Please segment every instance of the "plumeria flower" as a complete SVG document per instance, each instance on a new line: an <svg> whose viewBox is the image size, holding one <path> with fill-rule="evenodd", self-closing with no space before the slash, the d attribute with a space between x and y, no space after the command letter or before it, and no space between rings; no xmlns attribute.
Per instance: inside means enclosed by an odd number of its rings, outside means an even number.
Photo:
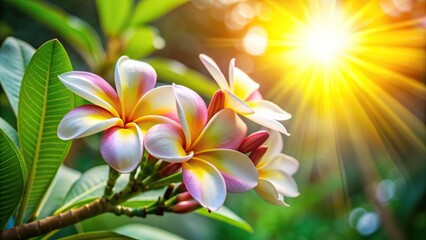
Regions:
<svg viewBox="0 0 426 240"><path fill-rule="evenodd" d="M225 92L225 98L224 107L232 109L237 113L261 125L271 129L279 131L285 134L289 135L285 128L279 121L289 120L292 116L274 103L263 99L259 91L259 84L254 81L245 73L242 70L235 66L235 60L231 59L229 66L229 81L227 81L217 64L208 56L201 54L200 59L219 86L221 90Z"/></svg>
<svg viewBox="0 0 426 240"><path fill-rule="evenodd" d="M83 105L74 109L64 116L58 127L58 137L64 140L80 138L104 131L100 140L101 153L105 161L112 167L122 173L128 173L134 170L141 161L143 150L143 141L144 135L149 128L157 124L178 121L172 86L166 86L154 88L156 81L156 72L149 64L139 61L132 60L124 56L117 61L115 69L115 81L116 91L101 77L88 72L74 71L63 74L58 77L69 90L94 104Z"/></svg>
<svg viewBox="0 0 426 240"><path fill-rule="evenodd" d="M218 209L223 205L227 192L246 192L256 186L258 174L254 165L247 156L235 150L239 147L246 134L247 127L241 119L230 109L225 109L218 112L208 121L208 111L204 102L198 94L184 86L173 85L180 124L160 124L151 128L145 136L145 148L153 157L172 163L181 163L183 181L190 195L203 206L214 211Z"/></svg>
<svg viewBox="0 0 426 240"><path fill-rule="evenodd" d="M277 205L288 206L284 201L284 197L295 197L299 195L297 185L292 176L296 173L299 167L299 162L292 157L282 153L283 145L283 141L281 135L276 131L271 131L269 139L265 143L267 149L263 156L258 160L254 160L259 173L259 177L258 184L255 188L255 190L259 196L261 196L264 200Z"/></svg>

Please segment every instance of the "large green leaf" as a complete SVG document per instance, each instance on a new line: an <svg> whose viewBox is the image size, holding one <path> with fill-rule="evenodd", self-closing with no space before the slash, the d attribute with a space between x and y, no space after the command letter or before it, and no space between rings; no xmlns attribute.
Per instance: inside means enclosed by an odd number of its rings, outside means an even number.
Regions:
<svg viewBox="0 0 426 240"><path fill-rule="evenodd" d="M58 33L84 57L88 64L93 66L104 60L105 54L100 39L96 32L89 24L75 16L70 15L58 8L45 2L37 1L13 0L7 0L7 2L49 27Z"/></svg>
<svg viewBox="0 0 426 240"><path fill-rule="evenodd" d="M163 239L172 240L183 240L183 238L169 232L153 227L141 224L128 224L114 229L114 232L124 236L130 237L134 239L147 240L159 240Z"/></svg>
<svg viewBox="0 0 426 240"><path fill-rule="evenodd" d="M8 37L4 41L0 50L0 83L6 94L14 112L17 116L18 108L18 100L21 83L25 70L28 65L31 58L35 51L33 47L26 43L18 39L12 37Z"/></svg>
<svg viewBox="0 0 426 240"><path fill-rule="evenodd" d="M17 131L8 123L4 120L5 119L0 118L0 129L4 131L5 133L15 144L19 149L19 144L18 135Z"/></svg>
<svg viewBox="0 0 426 240"><path fill-rule="evenodd" d="M11 139L6 135L4 131L0 129L0 199L0 229L2 229L19 204L24 189L26 178L26 169L24 161L18 149Z"/></svg>
<svg viewBox="0 0 426 240"><path fill-rule="evenodd" d="M159 17L163 16L168 12L183 4L189 0L168 0L164 1L152 0L141 0L137 5L134 13L131 20L130 25L133 26L144 24L152 21Z"/></svg>
<svg viewBox="0 0 426 240"><path fill-rule="evenodd" d="M94 231L92 232L85 232L66 237L58 239L59 240L101 240L105 239L112 240L118 240L135 239L133 238L124 236L124 235L119 234L112 231Z"/></svg>
<svg viewBox="0 0 426 240"><path fill-rule="evenodd" d="M169 59L161 58L153 58L146 61L151 64L156 71L159 79L161 81L183 85L188 87L192 89L198 93L208 97L210 97L218 90L218 86L209 79L203 75L187 67L181 63L177 61Z"/></svg>
<svg viewBox="0 0 426 240"><path fill-rule="evenodd" d="M223 206L217 211L209 213L206 209L202 208L196 211L196 213L216 220L221 221L234 226L242 229L251 233L253 232L253 228L245 221L229 209L224 206Z"/></svg>
<svg viewBox="0 0 426 240"><path fill-rule="evenodd" d="M68 192L71 188L74 183L80 178L82 174L78 171L68 167L63 164L59 169L48 191L49 194L46 194L46 202L44 203L39 216L40 219L44 218L53 214L53 212L61 206Z"/></svg>
<svg viewBox="0 0 426 240"><path fill-rule="evenodd" d="M96 0L96 6L97 6L100 23L103 30L108 36L113 37L118 37L122 31L127 25L133 5L133 0L122 0L118 1L104 0Z"/></svg>
<svg viewBox="0 0 426 240"><path fill-rule="evenodd" d="M123 34L124 42L124 50L123 54L128 56L134 59L140 59L150 54L155 51L163 48L165 44L164 39L159 35L159 31L155 27L147 26L141 26L139 27L132 28L128 30Z"/></svg>
<svg viewBox="0 0 426 240"><path fill-rule="evenodd" d="M58 40L50 40L41 46L35 53L29 64L22 81L19 99L18 116L18 132L21 151L25 161L29 174L28 181L17 220L19 223L23 216L25 210L28 216L32 216L39 206L43 197L48 189L52 180L65 157L70 147L71 141L62 141L57 136L57 127L62 117L73 108L74 102L72 93L59 81L58 75L72 70L71 63L65 50Z"/></svg>

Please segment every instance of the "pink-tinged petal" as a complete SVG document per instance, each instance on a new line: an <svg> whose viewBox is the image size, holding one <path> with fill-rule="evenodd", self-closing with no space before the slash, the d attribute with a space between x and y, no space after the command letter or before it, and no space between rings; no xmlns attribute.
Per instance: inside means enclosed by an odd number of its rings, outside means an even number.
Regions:
<svg viewBox="0 0 426 240"><path fill-rule="evenodd" d="M255 100L251 101L246 102L256 113L276 120L281 121L287 120L291 118L291 114L288 113L282 109L277 105L276 104L266 100Z"/></svg>
<svg viewBox="0 0 426 240"><path fill-rule="evenodd" d="M223 149L217 149L205 151L199 154L196 154L194 158L201 159L206 161L210 163L218 169L221 173L225 180L227 192L244 192L253 189L257 184L258 176L258 172L256 168L250 159L245 155L239 152L233 150Z"/></svg>
<svg viewBox="0 0 426 240"><path fill-rule="evenodd" d="M221 89L229 89L229 86L227 82L225 77L219 68L215 61L206 55L202 54L199 55L200 59L206 68L213 77Z"/></svg>
<svg viewBox="0 0 426 240"><path fill-rule="evenodd" d="M249 105L239 98L234 94L227 90L224 90L225 96L225 101L224 106L225 108L229 108L233 110L237 113L242 114L250 114L254 113L254 111Z"/></svg>
<svg viewBox="0 0 426 240"><path fill-rule="evenodd" d="M233 84L232 89L233 87L233 93L241 99L245 101L246 101L248 97L252 95L253 93L259 89L259 84L254 81L244 72L240 69L236 67L235 67L234 71Z"/></svg>
<svg viewBox="0 0 426 240"><path fill-rule="evenodd" d="M255 188L256 193L266 201L272 204L278 205L281 206L290 206L284 202L284 199L282 195L277 192L273 184L266 180L259 179L259 183L258 184Z"/></svg>
<svg viewBox="0 0 426 240"><path fill-rule="evenodd" d="M101 153L105 161L112 167L116 170L121 173L128 173L134 170L139 164L141 160L143 151L143 144L142 146L143 135L136 124L132 124L127 128L123 128L115 127L111 128L104 132L102 136L100 141L100 145Z"/></svg>
<svg viewBox="0 0 426 240"><path fill-rule="evenodd" d="M176 101L174 93L174 90L172 86L161 86L156 88L152 89L142 96L142 97L134 107L132 114L129 117L130 120L138 119L138 118L149 115L157 115L167 117L178 122L179 121L177 113L176 105Z"/></svg>
<svg viewBox="0 0 426 240"><path fill-rule="evenodd" d="M269 133L269 137L264 144L268 147L268 149L257 165L257 168L260 169L265 166L269 164L274 158L282 153L283 147L283 141L282 137L280 133L276 131L270 131Z"/></svg>
<svg viewBox="0 0 426 240"><path fill-rule="evenodd" d="M205 161L198 159L193 158L189 161L182 163L182 174L183 180L188 191L194 199L198 201L201 205L211 210L215 211L219 209L223 204L225 200L226 196L226 188L225 181L220 172L211 164Z"/></svg>
<svg viewBox="0 0 426 240"><path fill-rule="evenodd" d="M260 125L270 129L278 131L284 134L289 136L290 135L285 128L281 123L275 120L268 117L262 115L258 113L255 113L251 114L244 114L243 116L252 121Z"/></svg>
<svg viewBox="0 0 426 240"><path fill-rule="evenodd" d="M131 113L134 107L142 96L147 92L152 89L155 85L157 76L155 70L148 64L144 62L129 59L127 56L123 56L117 61L115 69L115 82L123 113L122 115L123 119L127 119Z"/></svg>
<svg viewBox="0 0 426 240"><path fill-rule="evenodd" d="M222 148L233 149L238 149L238 148L246 135L247 127L243 121L230 109L223 109L215 115L213 117L208 123L202 132L192 146L191 149L197 152L210 149Z"/></svg>
<svg viewBox="0 0 426 240"><path fill-rule="evenodd" d="M160 124L151 128L146 134L144 140L144 144L147 151L153 156L159 159L163 160L167 162L182 162L187 161L192 158L193 152L186 153L185 148L184 150L185 142L184 135L180 127L172 124Z"/></svg>
<svg viewBox="0 0 426 240"><path fill-rule="evenodd" d="M70 90L79 96L111 112L115 116L119 117L120 110L120 106L119 101L117 94L113 88L102 78L94 74L88 72L74 71L72 72L65 73L58 76L62 83Z"/></svg>
<svg viewBox="0 0 426 240"><path fill-rule="evenodd" d="M121 119L116 117L106 110L105 109L95 105L84 105L74 109L65 115L59 124L58 129L58 138L65 140L74 139L88 136L105 130L114 126L123 124Z"/></svg>
<svg viewBox="0 0 426 240"><path fill-rule="evenodd" d="M207 121L208 113L205 103L201 97L197 93L190 89L186 87L173 84L176 100L176 106L178 113L179 118L183 131L185 135L186 142L186 146L190 146L193 141L198 137L200 133L203 129Z"/></svg>
<svg viewBox="0 0 426 240"><path fill-rule="evenodd" d="M170 124L174 125L179 126L179 123L169 118L157 115L147 115L134 120L134 123L138 125L142 132L145 133L151 128L156 125L161 124Z"/></svg>
<svg viewBox="0 0 426 240"><path fill-rule="evenodd" d="M268 161L263 166L259 167L258 166L259 171L263 169L276 169L285 172L291 176L295 174L298 171L299 167L299 162L294 158L288 155L284 154L281 153Z"/></svg>
<svg viewBox="0 0 426 240"><path fill-rule="evenodd" d="M295 181L290 175L283 171L281 171L277 169L268 169L270 168L266 169L259 170L259 179L269 180L268 181L273 184L279 194L290 197L295 197L299 195L298 189L297 185Z"/></svg>
<svg viewBox="0 0 426 240"><path fill-rule="evenodd" d="M254 91L247 99L244 100L246 101L259 100L263 100L263 97L259 90Z"/></svg>
<svg viewBox="0 0 426 240"><path fill-rule="evenodd" d="M229 89L232 93L234 90L234 80L235 64L235 60L234 58L230 60L229 67L229 73L228 77L229 81L229 85L230 89Z"/></svg>

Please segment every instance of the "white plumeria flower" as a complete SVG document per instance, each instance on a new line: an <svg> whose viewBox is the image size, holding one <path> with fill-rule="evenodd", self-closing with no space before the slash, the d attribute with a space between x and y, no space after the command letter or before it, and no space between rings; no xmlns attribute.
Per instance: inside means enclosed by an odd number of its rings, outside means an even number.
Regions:
<svg viewBox="0 0 426 240"><path fill-rule="evenodd" d="M263 126L280 132L289 135L285 128L279 121L289 120L292 116L274 103L263 99L259 91L259 84L254 81L245 73L242 70L235 66L235 60L231 59L229 66L229 81L227 81L217 64L208 56L201 54L200 58L202 62L219 86L221 90L225 92L225 97L224 108L229 108L233 110L237 113Z"/></svg>
<svg viewBox="0 0 426 240"><path fill-rule="evenodd" d="M282 153L283 147L283 141L281 135L276 131L271 131L269 139L264 144L269 148L256 164L259 174L258 184L255 188L256 193L266 201L275 205L288 206L284 201L284 197L295 197L299 195L298 188L296 183L292 176L296 173L299 167L298 161L292 157Z"/></svg>
<svg viewBox="0 0 426 240"><path fill-rule="evenodd" d="M123 173L128 173L134 170L141 161L143 150L143 140L145 134L153 125L178 121L177 114L172 86L165 86L154 88L156 81L156 71L148 64L140 61L132 60L123 55L117 62L115 69L115 79L116 91L101 77L89 72L74 71L59 75L59 79L71 91L92 103L75 108L64 116L58 127L58 137L64 140L80 138L104 131L100 141L101 154L106 162L117 171Z"/></svg>

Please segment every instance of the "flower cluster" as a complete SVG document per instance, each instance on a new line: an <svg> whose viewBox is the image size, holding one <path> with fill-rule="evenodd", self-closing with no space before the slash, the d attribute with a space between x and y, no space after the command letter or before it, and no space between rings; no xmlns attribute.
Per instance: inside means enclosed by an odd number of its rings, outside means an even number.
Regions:
<svg viewBox="0 0 426 240"><path fill-rule="evenodd" d="M215 211L223 205L227 192L243 192L253 189L264 199L272 204L285 205L284 196L294 197L298 195L297 185L291 176L298 170L298 162L291 157L281 153L283 145L280 133L289 134L279 121L290 119L291 115L272 102L263 99L259 91L259 85L235 65L234 59L230 61L228 82L213 59L201 54L201 60L220 88L212 98L208 107L200 96L189 88L175 84L166 86L155 87L156 81L156 72L149 64L123 57L118 60L115 69L115 81L116 91L102 78L92 73L75 71L60 75L61 82L71 91L92 103L75 108L64 117L58 127L58 136L65 140L79 138L101 132L100 147L102 156L107 163L118 172L129 173L135 170L140 164L144 151L148 152L150 156L170 164L171 169L181 170L183 182L191 197L204 207ZM271 130L255 132L247 136L247 127L241 116Z"/></svg>

